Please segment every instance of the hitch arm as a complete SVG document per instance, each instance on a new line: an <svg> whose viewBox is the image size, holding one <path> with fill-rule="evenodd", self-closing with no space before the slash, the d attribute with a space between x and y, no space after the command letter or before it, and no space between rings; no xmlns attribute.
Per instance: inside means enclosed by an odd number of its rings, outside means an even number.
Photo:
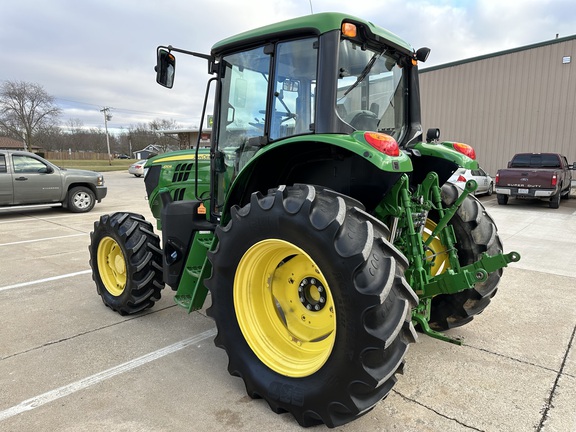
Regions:
<svg viewBox="0 0 576 432"><path fill-rule="evenodd" d="M483 253L481 258L477 261L469 265L461 267L458 272L449 270L431 279L424 287L421 297L432 297L439 294L450 294L471 288L477 283L485 281L488 277L488 274L507 266L510 262L516 262L520 260L520 254L516 252L511 252L507 254L498 254L493 256Z"/></svg>

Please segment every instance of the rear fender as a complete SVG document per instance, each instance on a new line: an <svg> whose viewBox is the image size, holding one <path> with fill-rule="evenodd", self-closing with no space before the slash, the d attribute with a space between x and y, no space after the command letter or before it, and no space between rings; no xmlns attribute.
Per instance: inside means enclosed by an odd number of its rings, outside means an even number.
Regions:
<svg viewBox="0 0 576 432"><path fill-rule="evenodd" d="M364 132L355 132L350 135L326 134L293 137L261 148L238 174L230 188L222 214L222 223L226 223L229 217L230 208L234 205L243 205L247 203L252 192L258 191L265 193L268 189L284 184L305 183L328 187L364 202L361 196L378 195L373 198L380 200L383 193L395 183L402 174L411 172L413 168L411 158L401 150L397 156L391 156L377 150L369 144L364 137Z"/></svg>

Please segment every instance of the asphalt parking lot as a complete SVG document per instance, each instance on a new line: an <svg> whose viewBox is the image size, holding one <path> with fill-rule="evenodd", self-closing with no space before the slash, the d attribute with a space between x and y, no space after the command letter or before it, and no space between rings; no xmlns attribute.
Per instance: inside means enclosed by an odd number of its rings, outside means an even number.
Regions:
<svg viewBox="0 0 576 432"><path fill-rule="evenodd" d="M109 195L88 214L73 214L60 209L0 212L0 431L302 431L291 415L275 415L262 400L251 400L246 394L241 379L227 375L227 355L213 344L215 325L203 310L189 314L173 304L173 292L167 288L154 308L136 316L122 317L104 306L96 292L88 264L89 234L100 215L117 211L138 212L153 220L146 201L143 181L122 171L105 174ZM576 324L576 198L562 202L558 210L549 209L546 204L512 201L506 206L497 206L495 196L480 198L498 226L506 252L518 251L523 258L506 269L497 294L489 308L465 327L453 330L450 334L464 337L465 345L460 347L423 336L409 350L405 371L388 398L363 417L336 430L351 431L576 431L576 355L574 351ZM327 430L323 425L310 430Z"/></svg>

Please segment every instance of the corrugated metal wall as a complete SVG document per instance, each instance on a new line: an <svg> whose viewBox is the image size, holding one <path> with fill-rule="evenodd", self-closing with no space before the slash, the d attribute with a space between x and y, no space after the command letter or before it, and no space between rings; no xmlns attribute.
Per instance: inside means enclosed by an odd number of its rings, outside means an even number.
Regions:
<svg viewBox="0 0 576 432"><path fill-rule="evenodd" d="M504 168L513 154L524 151L533 152L559 152L567 156L570 163L576 162L576 36L541 44L437 67L420 71L423 128L438 127L441 131L441 139L468 143L476 149L478 162L493 176L499 168ZM571 57L570 63L562 63L565 57Z"/></svg>

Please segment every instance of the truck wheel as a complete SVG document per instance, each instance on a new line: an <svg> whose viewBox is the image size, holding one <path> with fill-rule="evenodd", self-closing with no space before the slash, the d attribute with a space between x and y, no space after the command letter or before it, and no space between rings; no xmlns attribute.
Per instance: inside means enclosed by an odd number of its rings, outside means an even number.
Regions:
<svg viewBox="0 0 576 432"><path fill-rule="evenodd" d="M561 196L561 192L560 191L554 195L550 198L549 204L549 208L558 209L560 205Z"/></svg>
<svg viewBox="0 0 576 432"><path fill-rule="evenodd" d="M469 195L464 201L451 221L456 236L459 261L460 265L468 265L478 260L485 251L491 255L502 253L503 248L495 224L478 199ZM435 296L432 300L430 326L434 330L445 330L463 325L469 322L486 308L495 294L502 274L502 268L500 270L490 273L486 281L476 284L473 288L452 294L443 294ZM442 188L442 200L445 205L452 205L461 193L461 190L454 185L447 183ZM447 261L445 266L440 268L438 272L445 272L449 265ZM438 216L431 215L433 225Z"/></svg>
<svg viewBox="0 0 576 432"><path fill-rule="evenodd" d="M206 284L211 293L213 305L206 311L215 321L219 332L214 343L227 351L229 359L228 371L233 375L243 377L248 396L264 398L275 413L290 412L303 427L325 422L329 428L344 424L364 414L388 394L396 381L395 373L401 373L407 348L417 337L411 322L411 310L417 303L417 297L404 278L407 262L404 256L385 239L389 233L387 227L364 212L359 202L331 191L305 185L273 189L266 195L254 192L248 205L232 208L231 220L226 226L217 228L218 246L208 255L214 269Z"/></svg>
<svg viewBox="0 0 576 432"><path fill-rule="evenodd" d="M153 306L156 301L160 299L164 285L162 281L162 254L158 237L153 231L153 226L140 215L132 213L116 213L101 216L99 221L94 223L94 230L91 234L91 243L89 247L92 278L96 283L97 291L106 306L123 315L136 313Z"/></svg>
<svg viewBox="0 0 576 432"><path fill-rule="evenodd" d="M90 189L83 186L79 186L71 189L68 193L68 197L67 208L71 211L77 213L81 213L90 211L94 207L95 203L95 196L94 192Z"/></svg>
<svg viewBox="0 0 576 432"><path fill-rule="evenodd" d="M508 195L501 194L497 194L497 201L499 205L506 205L508 202Z"/></svg>

